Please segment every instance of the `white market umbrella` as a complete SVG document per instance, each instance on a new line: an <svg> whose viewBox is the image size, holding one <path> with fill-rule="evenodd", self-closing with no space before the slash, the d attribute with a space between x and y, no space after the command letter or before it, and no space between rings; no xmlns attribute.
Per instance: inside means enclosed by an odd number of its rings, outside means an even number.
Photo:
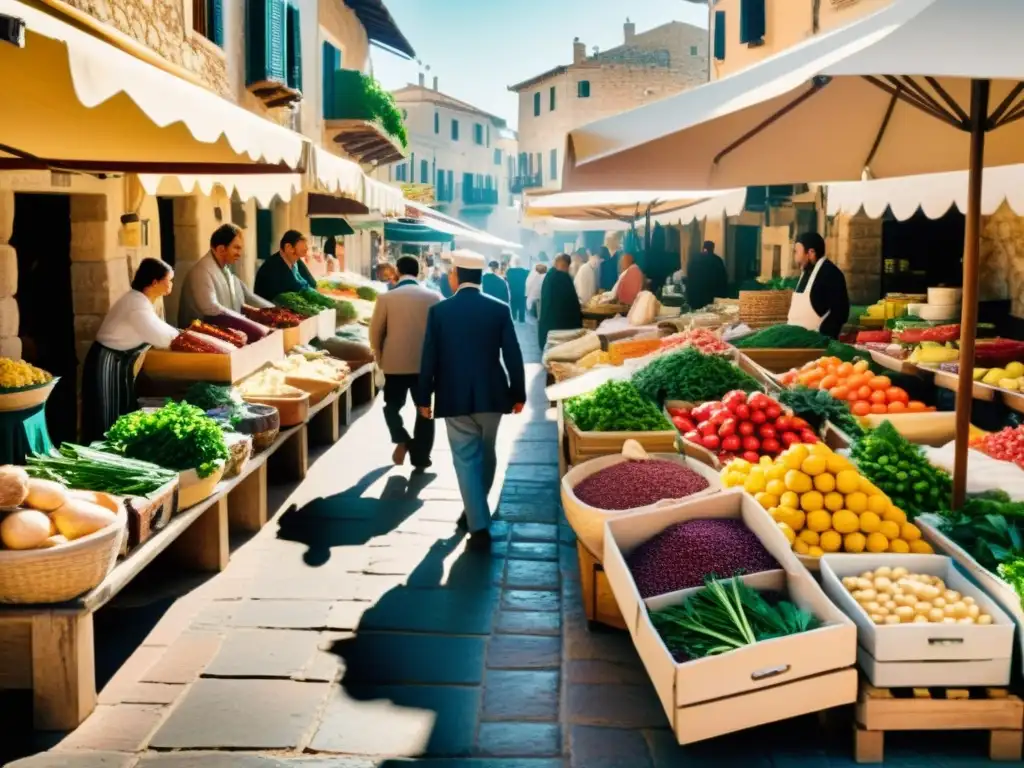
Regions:
<svg viewBox="0 0 1024 768"><path fill-rule="evenodd" d="M575 192L527 195L524 213L526 218L553 218L592 221L614 220L629 222L645 218L647 214L654 215L681 213L687 208L726 194L729 191L642 191L614 190L608 191Z"/></svg>
<svg viewBox="0 0 1024 768"><path fill-rule="evenodd" d="M783 184L813 180L849 180L968 170L960 381L957 398L957 443L954 478L954 505L964 499L978 297L978 259L983 167L1024 163L1024 53L1019 38L1024 25L1024 3L1013 0L895 0L891 5L846 27L812 39L724 79L577 129L569 135L562 189L678 187L716 189L756 184Z"/></svg>

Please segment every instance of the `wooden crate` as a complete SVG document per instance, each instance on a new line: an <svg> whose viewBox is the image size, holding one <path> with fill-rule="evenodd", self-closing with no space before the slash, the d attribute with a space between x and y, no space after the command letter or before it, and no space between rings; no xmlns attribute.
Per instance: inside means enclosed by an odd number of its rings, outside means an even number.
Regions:
<svg viewBox="0 0 1024 768"><path fill-rule="evenodd" d="M855 758L858 763L884 762L884 735L886 731L931 731L972 730L989 731L989 758L994 761L1020 761L1024 742L1024 701L1002 688L976 689L950 689L946 688L900 689L875 688L862 680L856 712L855 735Z"/></svg>
<svg viewBox="0 0 1024 768"><path fill-rule="evenodd" d="M792 369L801 367L807 363L818 359L826 354L825 350L808 348L790 349L758 348L740 349L740 358L744 357L755 365L773 374L780 374L785 373Z"/></svg>
<svg viewBox="0 0 1024 768"><path fill-rule="evenodd" d="M626 625L615 599L602 564L578 540L577 545L581 582L581 593L587 620L618 629L627 629Z"/></svg>
<svg viewBox="0 0 1024 768"><path fill-rule="evenodd" d="M650 432L586 432L578 429L574 423L563 415L564 406L560 401L558 409L560 421L564 421L567 453L566 460L568 465L575 465L592 458L620 453L626 440L630 439L637 440L648 453L676 453L676 440L679 434L674 428Z"/></svg>
<svg viewBox="0 0 1024 768"><path fill-rule="evenodd" d="M283 348L286 353L296 346L309 343L312 339L317 337L319 326L319 315L303 319L297 327L282 329L283 341Z"/></svg>
<svg viewBox="0 0 1024 768"><path fill-rule="evenodd" d="M236 383L271 362L282 359L285 351L284 336L281 332L273 331L263 339L235 350L229 354L210 354L179 352L164 350L149 350L145 355L141 370L152 379L163 379L228 383Z"/></svg>

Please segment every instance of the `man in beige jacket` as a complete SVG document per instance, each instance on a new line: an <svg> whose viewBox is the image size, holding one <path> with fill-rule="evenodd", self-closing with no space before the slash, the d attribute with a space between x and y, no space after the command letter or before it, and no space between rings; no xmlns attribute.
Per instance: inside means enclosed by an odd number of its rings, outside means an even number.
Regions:
<svg viewBox="0 0 1024 768"><path fill-rule="evenodd" d="M417 385L428 312L431 307L442 300L441 295L418 283L419 263L414 256L402 256L397 263L399 278L393 289L379 295L376 301L370 327L370 343L379 366L385 375L384 394L384 415L392 440L396 445L392 458L396 465L403 465L408 454L416 470L423 471L431 465L430 456L434 441L434 421L417 415L412 437L404 427L401 412L409 394Z"/></svg>

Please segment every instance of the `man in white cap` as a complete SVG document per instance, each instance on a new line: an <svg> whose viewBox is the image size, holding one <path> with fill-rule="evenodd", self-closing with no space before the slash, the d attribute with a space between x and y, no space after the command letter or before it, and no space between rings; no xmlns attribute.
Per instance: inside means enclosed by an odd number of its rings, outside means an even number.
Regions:
<svg viewBox="0 0 1024 768"><path fill-rule="evenodd" d="M434 305L429 309L415 402L423 418L444 417L460 489L465 507L463 523L471 533L471 545L490 547L490 511L487 500L495 475L497 461L495 443L502 414L522 412L526 399L525 374L522 357L509 307L506 303L481 293L480 286L486 264L485 258L471 251L458 250L452 253L454 269L449 275L456 293L451 298Z"/></svg>

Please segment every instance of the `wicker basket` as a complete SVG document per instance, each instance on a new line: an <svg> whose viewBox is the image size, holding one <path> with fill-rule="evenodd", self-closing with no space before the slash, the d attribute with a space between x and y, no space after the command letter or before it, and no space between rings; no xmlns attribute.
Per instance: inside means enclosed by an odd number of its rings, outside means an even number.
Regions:
<svg viewBox="0 0 1024 768"><path fill-rule="evenodd" d="M758 327L783 323L787 322L793 293L791 289L777 291L741 291L739 295L739 320L751 327Z"/></svg>
<svg viewBox="0 0 1024 768"><path fill-rule="evenodd" d="M275 427L252 435L253 439L253 454L259 453L267 449L274 444L279 434L279 427Z"/></svg>
<svg viewBox="0 0 1024 768"><path fill-rule="evenodd" d="M127 516L122 506L116 522L97 532L53 548L14 551L0 549L0 603L19 604L65 602L85 593L99 585L114 567L126 533Z"/></svg>

